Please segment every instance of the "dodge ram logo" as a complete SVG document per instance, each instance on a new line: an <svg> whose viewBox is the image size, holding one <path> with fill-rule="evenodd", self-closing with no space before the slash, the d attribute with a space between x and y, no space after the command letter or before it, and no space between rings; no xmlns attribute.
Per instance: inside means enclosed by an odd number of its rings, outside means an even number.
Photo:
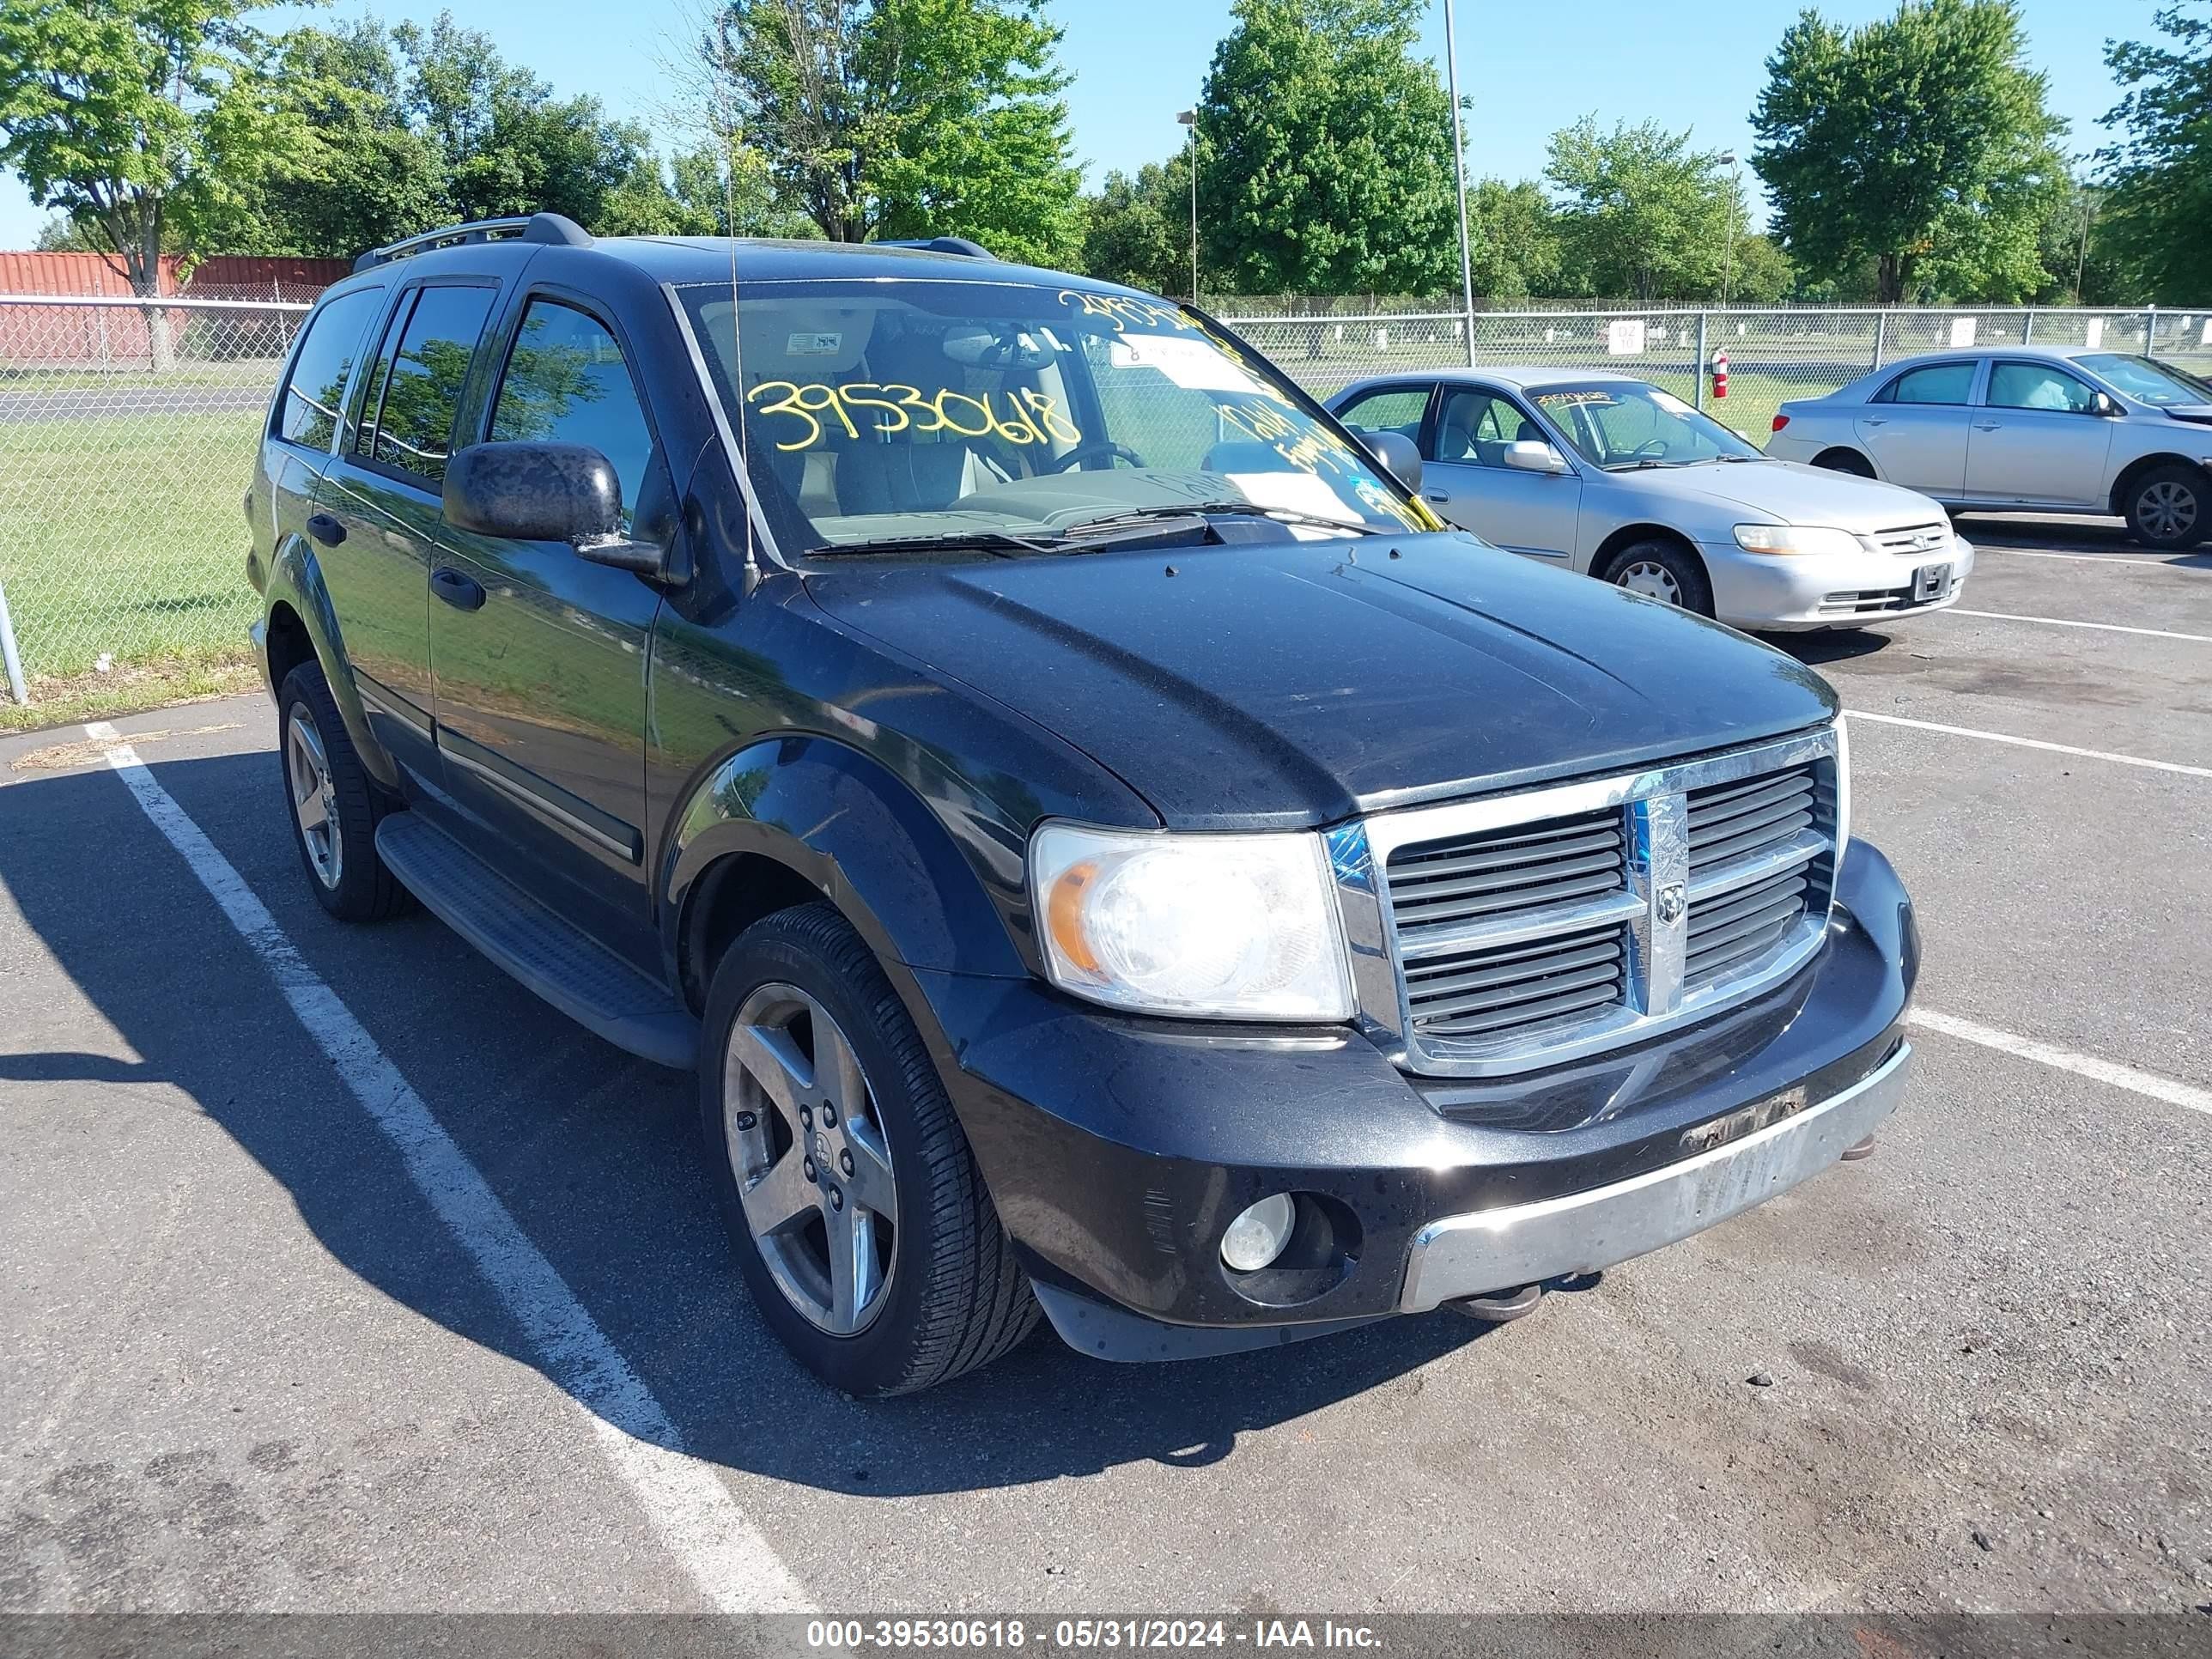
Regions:
<svg viewBox="0 0 2212 1659"><path fill-rule="evenodd" d="M1685 915L1686 905L1686 889L1684 884L1672 883L1660 887L1656 896L1656 917L1661 924L1670 927L1680 921Z"/></svg>

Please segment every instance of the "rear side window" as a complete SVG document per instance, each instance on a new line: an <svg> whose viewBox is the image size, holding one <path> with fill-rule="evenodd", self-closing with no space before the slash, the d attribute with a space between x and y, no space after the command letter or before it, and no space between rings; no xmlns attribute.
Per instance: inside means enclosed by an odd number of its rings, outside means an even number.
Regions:
<svg viewBox="0 0 2212 1659"><path fill-rule="evenodd" d="M1401 387L1379 390L1365 395L1338 411L1338 417L1343 423L1370 432L1393 430L1417 442L1430 396L1428 387Z"/></svg>
<svg viewBox="0 0 2212 1659"><path fill-rule="evenodd" d="M477 343L492 307L494 289L442 286L420 289L411 311L387 336L364 407L363 426L356 447L378 462L434 484L442 480L459 400Z"/></svg>
<svg viewBox="0 0 2212 1659"><path fill-rule="evenodd" d="M357 289L332 300L310 317L306 336L295 358L279 410L277 432L286 441L327 452L335 435L344 393L368 328L386 295L381 287Z"/></svg>
<svg viewBox="0 0 2212 1659"><path fill-rule="evenodd" d="M625 530L630 524L653 447L653 436L619 343L605 327L583 311L550 300L531 301L507 361L495 407L490 435L494 441L548 441L581 444L597 449L609 459L620 482Z"/></svg>
<svg viewBox="0 0 2212 1659"><path fill-rule="evenodd" d="M1964 404L1968 402L1977 364L1970 361L1924 366L1905 372L1889 383L1878 396L1875 401L1898 404Z"/></svg>

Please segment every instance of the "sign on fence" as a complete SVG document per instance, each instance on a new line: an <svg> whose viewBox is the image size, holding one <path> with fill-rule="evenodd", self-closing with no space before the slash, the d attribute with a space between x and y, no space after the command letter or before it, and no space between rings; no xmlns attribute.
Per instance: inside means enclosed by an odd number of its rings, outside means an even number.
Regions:
<svg viewBox="0 0 2212 1659"><path fill-rule="evenodd" d="M1615 356L1644 355L1646 349L1646 324L1641 319L1613 319L1607 324L1606 337L1608 354Z"/></svg>

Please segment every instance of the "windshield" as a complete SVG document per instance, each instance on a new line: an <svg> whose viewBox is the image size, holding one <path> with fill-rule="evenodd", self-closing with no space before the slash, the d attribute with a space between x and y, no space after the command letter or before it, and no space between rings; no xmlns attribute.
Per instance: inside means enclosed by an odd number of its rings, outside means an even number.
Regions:
<svg viewBox="0 0 2212 1659"><path fill-rule="evenodd" d="M2124 394L2138 401L2156 407L2212 404L2212 383L2139 355L2105 354L2076 358L2077 362Z"/></svg>
<svg viewBox="0 0 2212 1659"><path fill-rule="evenodd" d="M1668 392L1641 382L1625 380L1578 386L1547 386L1531 392L1532 400L1583 457L1608 471L1649 466L1686 465L1728 459L1763 459L1759 449Z"/></svg>
<svg viewBox="0 0 2212 1659"><path fill-rule="evenodd" d="M1279 520L1284 537L1442 528L1397 483L1385 477L1271 368L1218 336L1194 313L1134 295L998 280L744 283L734 335L727 284L680 289L726 410L742 410L750 475L780 545L808 551L962 538L1000 550L1053 550L1067 532L1111 520L1164 520L1207 509Z"/></svg>

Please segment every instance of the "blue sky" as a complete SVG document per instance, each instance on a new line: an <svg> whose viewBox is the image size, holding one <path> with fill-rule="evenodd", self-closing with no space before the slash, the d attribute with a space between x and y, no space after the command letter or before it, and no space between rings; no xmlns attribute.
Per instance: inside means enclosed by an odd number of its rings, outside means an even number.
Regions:
<svg viewBox="0 0 2212 1659"><path fill-rule="evenodd" d="M1470 167L1477 173L1518 179L1540 172L1547 134L1583 114L1692 128L1699 144L1750 154L1747 114L1764 81L1764 59L1799 8L1792 0L1578 0L1563 4L1515 0L1456 0L1462 92L1472 99ZM1174 116L1194 100L1215 45L1228 26L1230 0L1054 0L1051 9L1065 27L1064 58L1075 75L1068 96L1077 151L1091 179L1163 157L1182 137ZM457 21L489 32L511 58L532 66L561 92L591 91L617 113L665 125L670 93L663 66L679 48L701 0L448 0ZM2096 121L2118 99L2100 53L2105 37L2149 38L2154 0L2023 0L2033 60L2050 76L2052 106L2072 124L2069 149L2089 150L2104 142ZM0 247L29 246L45 217L17 180L0 176ZM441 8L435 0L364 5L362 0L340 0L320 15L428 18ZM1862 21L1894 10L1894 0L1825 0L1820 9L1833 19ZM1430 5L1425 49L1441 63L1444 44L1441 9ZM289 7L264 15L271 27L317 15Z"/></svg>

